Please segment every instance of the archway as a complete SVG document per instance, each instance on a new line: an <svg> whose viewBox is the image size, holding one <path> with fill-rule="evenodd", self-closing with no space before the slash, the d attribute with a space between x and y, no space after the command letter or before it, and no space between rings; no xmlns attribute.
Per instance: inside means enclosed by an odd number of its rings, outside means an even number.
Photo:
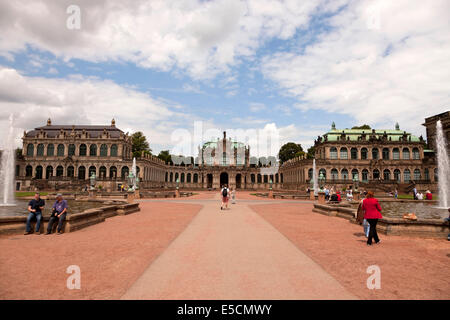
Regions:
<svg viewBox="0 0 450 320"><path fill-rule="evenodd" d="M236 177L236 188L239 189L241 188L241 181L242 179L241 174L237 174Z"/></svg>
<svg viewBox="0 0 450 320"><path fill-rule="evenodd" d="M220 175L220 186L221 188L224 184L228 185L228 173L224 172L223 171Z"/></svg>

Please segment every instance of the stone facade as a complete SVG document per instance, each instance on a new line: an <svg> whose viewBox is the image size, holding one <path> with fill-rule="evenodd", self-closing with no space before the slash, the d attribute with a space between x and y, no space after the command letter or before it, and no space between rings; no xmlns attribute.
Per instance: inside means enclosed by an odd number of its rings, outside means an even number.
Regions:
<svg viewBox="0 0 450 320"><path fill-rule="evenodd" d="M395 130L353 129L337 130L333 122L331 130L316 140L314 146L317 172L325 178L324 183L330 186L334 186L339 189L346 188L353 185L353 179L357 178L359 186L366 189L370 188L386 191L392 191L396 188L401 192L409 192L415 185L419 190L426 189L436 190L437 170L433 151L425 149L426 144L422 137L416 137L400 129L397 123ZM284 189L306 189L310 184L313 173L313 159L296 158L284 163L281 170L285 177Z"/></svg>
<svg viewBox="0 0 450 320"><path fill-rule="evenodd" d="M444 133L448 143L447 147L450 155L450 111L446 111L446 112L433 116L426 118L423 124L426 128L428 147L433 150L436 150L436 121L441 120Z"/></svg>

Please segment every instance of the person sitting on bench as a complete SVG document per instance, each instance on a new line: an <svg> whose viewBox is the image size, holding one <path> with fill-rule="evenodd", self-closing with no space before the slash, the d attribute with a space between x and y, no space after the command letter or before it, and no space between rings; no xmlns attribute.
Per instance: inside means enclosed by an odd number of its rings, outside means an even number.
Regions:
<svg viewBox="0 0 450 320"><path fill-rule="evenodd" d="M53 225L54 222L58 221L57 233L62 235L62 227L64 222L66 218L68 206L66 200L63 200L62 194L57 194L57 199L54 204L52 208L52 214L49 221L47 229L47 235L51 234Z"/></svg>

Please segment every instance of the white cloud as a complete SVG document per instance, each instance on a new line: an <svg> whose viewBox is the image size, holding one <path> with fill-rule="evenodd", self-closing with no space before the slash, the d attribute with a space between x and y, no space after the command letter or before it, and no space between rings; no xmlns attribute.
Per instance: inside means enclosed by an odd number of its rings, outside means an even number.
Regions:
<svg viewBox="0 0 450 320"><path fill-rule="evenodd" d="M263 103L253 102L249 104L249 110L252 112L262 112L260 111L266 110L266 106Z"/></svg>
<svg viewBox="0 0 450 320"><path fill-rule="evenodd" d="M450 2L444 0L424 1L398 0L394 1L350 1L346 8L328 20L332 30L318 36L316 41L310 44L303 50L276 53L266 56L262 63L262 70L265 76L274 81L284 93L297 98L300 103L293 106L302 110L313 109L346 114L354 117L358 123L364 123L391 128L397 120L404 129L421 133L425 130L419 126L425 117L444 111L449 105L450 69L450 31L449 22Z"/></svg>
<svg viewBox="0 0 450 320"><path fill-rule="evenodd" d="M65 23L69 16L66 12L67 7L72 4L72 0L49 1L33 0L0 1L0 26L2 33L0 40L0 54L11 59L11 54L26 49L26 45L52 53L66 61L77 58L94 62L105 61L127 61L146 68L154 68L167 71L176 68L185 71L194 78L201 79L211 78L220 73L227 73L232 65L238 64L242 57L253 58L257 49L268 40L275 38L286 39L292 37L298 28L304 28L308 25L310 18L322 1L272 0L216 0L212 1L190 0L156 0L152 1L120 0L78 0L77 4L81 10L81 30L68 30Z"/></svg>

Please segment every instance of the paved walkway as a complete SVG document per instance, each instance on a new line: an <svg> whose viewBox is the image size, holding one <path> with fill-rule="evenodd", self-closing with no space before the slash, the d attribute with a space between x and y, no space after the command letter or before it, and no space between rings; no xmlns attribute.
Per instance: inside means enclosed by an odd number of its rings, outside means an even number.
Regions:
<svg viewBox="0 0 450 320"><path fill-rule="evenodd" d="M122 299L219 299L352 299L356 298L319 265L308 257L266 221L248 207L248 203L260 203L264 201L242 201L230 206L230 210L220 211L219 194L215 201L207 200L185 200L186 203L198 203L204 206L191 223L149 267L122 297Z"/></svg>

